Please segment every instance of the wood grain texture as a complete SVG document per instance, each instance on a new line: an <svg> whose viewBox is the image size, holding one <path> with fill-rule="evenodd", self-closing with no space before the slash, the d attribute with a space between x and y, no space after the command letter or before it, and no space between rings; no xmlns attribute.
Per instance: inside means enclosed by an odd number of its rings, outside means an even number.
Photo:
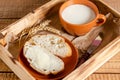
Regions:
<svg viewBox="0 0 120 80"><path fill-rule="evenodd" d="M47 2L51 0L0 0L0 18L20 18L24 16L33 10Z"/></svg>
<svg viewBox="0 0 120 80"><path fill-rule="evenodd" d="M109 61L106 63L95 72L96 73L114 73L112 74L120 73L120 61ZM118 54L119 54L119 53L118 52Z"/></svg>
<svg viewBox="0 0 120 80"><path fill-rule="evenodd" d="M99 69L95 72L104 73L120 73L120 53L117 54L106 63Z"/></svg>
<svg viewBox="0 0 120 80"><path fill-rule="evenodd" d="M17 20L19 19L0 19L0 30L4 28Z"/></svg>
<svg viewBox="0 0 120 80"><path fill-rule="evenodd" d="M120 80L120 74L93 74L86 79L84 80ZM0 80L20 80L15 74L10 72L11 73L0 73Z"/></svg>
<svg viewBox="0 0 120 80"><path fill-rule="evenodd" d="M120 12L120 0L102 0L112 7L119 12Z"/></svg>
<svg viewBox="0 0 120 80"><path fill-rule="evenodd" d="M86 79L84 80L120 80L120 74L93 74Z"/></svg>
<svg viewBox="0 0 120 80"><path fill-rule="evenodd" d="M10 72L6 73L0 73L0 80L20 80L14 73Z"/></svg>
<svg viewBox="0 0 120 80"><path fill-rule="evenodd" d="M13 1L7 0L0 0L0 19L1 17L0 22L0 29L1 29L10 24L18 19L22 17L31 11L36 8L40 5L50 0L37 0L31 1L33 0L29 1L31 0L11 0ZM120 62L120 54L118 54L115 56L110 60L106 63L99 69L95 72L97 74L93 74L86 79L87 80L120 80L120 64L119 66ZM0 62L0 80L19 80L15 75L14 73L11 73L11 71L1 60ZM106 1L109 5L113 7L117 10L119 11L120 9L119 5L120 1L118 0L104 0L102 1ZM15 56L17 56L17 53L14 53L16 54L12 54ZM101 73L105 73L106 74L101 74ZM8 19L5 18L10 18ZM106 73L111 73L109 74ZM19 5L16 5L17 4Z"/></svg>
<svg viewBox="0 0 120 80"><path fill-rule="evenodd" d="M7 65L5 65L5 64L1 59L0 61L0 72L6 72L11 71Z"/></svg>

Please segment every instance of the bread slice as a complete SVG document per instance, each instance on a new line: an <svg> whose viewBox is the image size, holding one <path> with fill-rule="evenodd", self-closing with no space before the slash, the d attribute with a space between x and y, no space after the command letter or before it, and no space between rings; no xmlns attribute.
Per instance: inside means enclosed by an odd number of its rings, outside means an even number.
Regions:
<svg viewBox="0 0 120 80"><path fill-rule="evenodd" d="M30 64L31 67L42 74L46 75L51 74L56 74L61 71L64 70L64 63L61 59L56 56L52 54L44 48L43 48L38 45L30 45L26 43L24 50L24 52L25 50L24 55L27 59Z"/></svg>
<svg viewBox="0 0 120 80"><path fill-rule="evenodd" d="M69 46L67 42L65 42L64 38L61 37L57 35L51 34L48 34L44 35L37 35L31 38L30 42L33 42L35 44L41 45L40 46L45 48L50 52L57 56L62 57L60 58L70 57L72 55L72 51L70 46Z"/></svg>
<svg viewBox="0 0 120 80"><path fill-rule="evenodd" d="M31 67L37 71L45 75L52 74L56 74L63 70L64 69L64 65L65 65L61 58L70 57L72 54L71 47L67 44L69 43L65 42L64 38L61 37L57 35L51 34L45 34L43 35L38 35L34 36L26 42L23 49L23 53L24 55L27 59L30 64Z"/></svg>

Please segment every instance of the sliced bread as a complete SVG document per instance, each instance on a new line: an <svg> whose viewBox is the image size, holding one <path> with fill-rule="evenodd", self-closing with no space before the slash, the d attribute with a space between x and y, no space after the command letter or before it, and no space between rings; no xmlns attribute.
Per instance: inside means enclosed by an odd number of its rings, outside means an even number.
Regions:
<svg viewBox="0 0 120 80"><path fill-rule="evenodd" d="M67 44L69 43L65 42L65 39L57 35L51 34L48 34L44 35L37 35L31 38L30 41L31 42L35 44L37 44L45 48L49 51L55 55L56 55L63 58L68 57L70 57L72 54L71 47Z"/></svg>
<svg viewBox="0 0 120 80"><path fill-rule="evenodd" d="M29 45L26 44L27 47L23 48L25 49L24 55L27 59L30 64L31 67L42 74L46 75L51 74L56 74L61 71L64 70L64 63L61 59L54 55L50 53L50 52L43 48L38 45L34 45L34 46L27 44Z"/></svg>
<svg viewBox="0 0 120 80"><path fill-rule="evenodd" d="M38 35L34 36L26 42L23 49L23 53L24 55L27 59L30 64L31 67L35 70L41 73L42 74L46 75L51 74L56 74L62 71L63 69L64 71L65 64L62 60L61 58L70 57L72 54L71 47L67 44L69 43L65 42L64 38L61 37L57 35L51 34L47 34L43 35Z"/></svg>

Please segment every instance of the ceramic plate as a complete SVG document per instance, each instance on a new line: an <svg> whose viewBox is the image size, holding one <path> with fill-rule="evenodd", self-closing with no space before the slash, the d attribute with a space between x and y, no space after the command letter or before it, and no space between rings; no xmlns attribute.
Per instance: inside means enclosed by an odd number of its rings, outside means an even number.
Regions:
<svg viewBox="0 0 120 80"><path fill-rule="evenodd" d="M18 60L27 70L31 75L37 79L49 80L54 79L55 80L56 79L60 79L64 77L70 73L74 70L77 64L78 60L78 52L71 42L69 40L65 39L65 40L70 46L72 50L72 56L62 59L64 61L65 65L65 69L61 72L55 75L53 75L51 74L46 76L46 75L41 74L38 72L32 69L26 59L23 54L23 50L21 50L19 56L18 55Z"/></svg>

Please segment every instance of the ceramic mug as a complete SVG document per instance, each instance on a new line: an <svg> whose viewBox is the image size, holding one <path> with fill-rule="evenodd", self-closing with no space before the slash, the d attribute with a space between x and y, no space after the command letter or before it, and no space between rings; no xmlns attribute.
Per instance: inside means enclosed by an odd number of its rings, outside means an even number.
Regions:
<svg viewBox="0 0 120 80"><path fill-rule="evenodd" d="M88 0L69 0L65 2L61 5L59 12L59 16L61 23L66 31L71 34L73 35L77 35L77 36L86 34L88 32L94 27L97 26L99 26L105 23L106 19L106 17L102 14L100 14L96 5L90 1ZM87 23L83 24L73 24L66 21L62 18L62 13L65 8L71 5L75 5L73 4L80 4L85 5L91 8L95 13L96 17L94 19Z"/></svg>

